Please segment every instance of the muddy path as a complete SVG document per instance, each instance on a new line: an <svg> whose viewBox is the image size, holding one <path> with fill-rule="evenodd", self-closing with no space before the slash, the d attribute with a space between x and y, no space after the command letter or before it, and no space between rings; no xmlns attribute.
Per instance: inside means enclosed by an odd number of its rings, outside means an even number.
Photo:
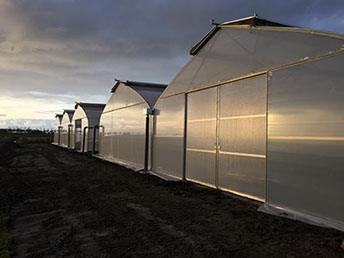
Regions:
<svg viewBox="0 0 344 258"><path fill-rule="evenodd" d="M71 152L48 144L30 144L21 148L17 154L19 158L14 167L0 167L2 197L11 207L11 220L9 229L14 242L13 249L15 257L121 257L125 256L136 257L279 257L344 257L344 250L340 246L344 238L344 234L339 231L307 225L302 223L257 212L257 206L251 202L235 199L215 190L201 187L190 183L178 182L166 182L156 177L139 173L89 156Z"/></svg>

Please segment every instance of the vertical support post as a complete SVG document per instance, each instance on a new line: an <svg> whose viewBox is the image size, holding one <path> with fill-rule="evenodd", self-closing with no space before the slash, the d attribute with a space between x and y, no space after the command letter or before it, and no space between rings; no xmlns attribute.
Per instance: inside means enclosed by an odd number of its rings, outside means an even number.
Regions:
<svg viewBox="0 0 344 258"><path fill-rule="evenodd" d="M67 149L69 149L70 145L70 125L68 125L67 136Z"/></svg>
<svg viewBox="0 0 344 258"><path fill-rule="evenodd" d="M90 140L89 142L90 134L90 129L92 129L92 127L88 127L87 140L87 147L86 152L87 154L89 150L89 146Z"/></svg>
<svg viewBox="0 0 344 258"><path fill-rule="evenodd" d="M156 134L156 126L157 116L159 115L159 111L158 109L154 109L152 112L152 116L150 120L150 143L149 141L150 147L149 152L150 156L149 159L150 163L149 163L151 171L153 168L154 170L154 154L153 150L154 142L154 137Z"/></svg>
<svg viewBox="0 0 344 258"><path fill-rule="evenodd" d="M83 139L82 152L84 152L85 147L86 135L86 131L88 128L86 125L83 130Z"/></svg>
<svg viewBox="0 0 344 258"><path fill-rule="evenodd" d="M265 200L266 204L268 201L268 134L269 136L268 127L268 110L269 104L268 106L269 96L268 91L269 91L271 76L272 78L272 71L270 71L267 73L267 77L266 94L266 141L265 160Z"/></svg>
<svg viewBox="0 0 344 258"><path fill-rule="evenodd" d="M95 125L94 127L93 136L93 143L92 150L92 154L95 154L96 152L96 130L98 129L99 132L99 125Z"/></svg>
<svg viewBox="0 0 344 258"><path fill-rule="evenodd" d="M71 136L70 138L71 130L72 125L68 125L68 137L67 135L68 139L67 137L68 141L67 149L70 149L70 144L71 138L70 140Z"/></svg>
<svg viewBox="0 0 344 258"><path fill-rule="evenodd" d="M146 116L145 119L145 152L144 169L146 171L148 171L148 166L149 150L149 115L150 115L148 111L145 116Z"/></svg>
<svg viewBox="0 0 344 258"><path fill-rule="evenodd" d="M61 128L63 127L59 126L58 129L58 146L60 146L60 142Z"/></svg>
<svg viewBox="0 0 344 258"><path fill-rule="evenodd" d="M217 94L216 92L217 97L216 102L216 148L215 173L215 187L218 188L219 184L219 151L221 147L220 144L219 136L220 132L220 91L220 86L217 86L216 89Z"/></svg>
<svg viewBox="0 0 344 258"><path fill-rule="evenodd" d="M186 180L186 164L187 146L187 115L188 111L187 107L188 103L188 94L185 94L184 112L184 133L183 150L183 175L182 179L185 180Z"/></svg>

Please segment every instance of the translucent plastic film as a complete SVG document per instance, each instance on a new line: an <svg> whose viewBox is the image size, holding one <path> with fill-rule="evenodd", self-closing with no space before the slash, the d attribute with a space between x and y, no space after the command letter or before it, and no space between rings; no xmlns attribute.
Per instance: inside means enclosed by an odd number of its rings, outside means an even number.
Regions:
<svg viewBox="0 0 344 258"><path fill-rule="evenodd" d="M113 135L112 128L112 114L113 113L109 112L107 113L103 113L100 120L99 139L100 146L99 149L99 155L104 158L109 157L112 155L111 139L112 133Z"/></svg>
<svg viewBox="0 0 344 258"><path fill-rule="evenodd" d="M54 128L54 132L53 136L54 134L53 143L55 144L59 144L59 137L60 139L59 133L59 129L61 122L60 117L56 116L55 121Z"/></svg>
<svg viewBox="0 0 344 258"><path fill-rule="evenodd" d="M61 123L60 136L60 145L64 147L68 147L68 137L70 137L69 125L71 124L70 115L69 117L68 113L64 113Z"/></svg>
<svg viewBox="0 0 344 258"><path fill-rule="evenodd" d="M153 118L153 124L151 134L151 147L152 145L151 162L152 170L156 172L162 173L181 178L183 174L183 164L184 148L183 144L184 140L184 112L185 96L182 95L161 99L156 106L156 112Z"/></svg>
<svg viewBox="0 0 344 258"><path fill-rule="evenodd" d="M72 136L71 147L78 151L84 150L84 152L89 152L93 150L93 146L94 128L99 126L100 117L102 113L103 107L101 106L94 106L88 105L82 106L82 104L78 106L73 117L73 125L72 129L73 131ZM96 132L96 143L95 148L96 152L98 149L99 131L97 127ZM84 138L84 132L86 133ZM83 142L85 138L85 143Z"/></svg>
<svg viewBox="0 0 344 258"><path fill-rule="evenodd" d="M139 94L129 87L126 86L122 83L120 83L115 91L111 96L103 112L106 112L117 109L136 104L145 102L144 100Z"/></svg>
<svg viewBox="0 0 344 258"><path fill-rule="evenodd" d="M142 97L135 91L131 88L126 86L122 83L120 83L109 100L100 118L99 133L99 155L101 158L120 163L126 163L138 168L143 168L144 164L145 146L145 116L143 111L149 107Z"/></svg>
<svg viewBox="0 0 344 258"><path fill-rule="evenodd" d="M273 72L270 78L268 107L269 111L268 125L268 158L267 163L268 189L267 202L280 207L284 207L342 223L344 225L344 189L343 185L344 179L343 169L344 165L344 89L343 85L344 79L343 67L344 63L344 55L339 55Z"/></svg>
<svg viewBox="0 0 344 258"><path fill-rule="evenodd" d="M74 146L75 150L80 151L81 151L82 145L82 123L81 119L78 119L74 121Z"/></svg>
<svg viewBox="0 0 344 258"><path fill-rule="evenodd" d="M208 85L221 81L233 79L238 77L265 70L278 66L298 61L302 59L317 56L341 49L344 42L344 40L309 32L294 30L281 29L281 31L273 30L264 30L264 28L221 28L207 43L167 88L163 94L163 97Z"/></svg>
<svg viewBox="0 0 344 258"><path fill-rule="evenodd" d="M186 161L186 178L210 185L215 186L216 153L216 121L217 103L217 87L188 94L188 104L187 127L187 138Z"/></svg>
<svg viewBox="0 0 344 258"><path fill-rule="evenodd" d="M86 114L83 109L80 105L78 105L74 113L72 121L72 125L71 130L72 130L71 135L71 140L70 147L75 150L80 151L82 150L83 138L83 128L88 125L88 120Z"/></svg>
<svg viewBox="0 0 344 258"><path fill-rule="evenodd" d="M219 97L220 102L219 111L219 187L226 189L251 197L258 199L265 199L265 186L266 174L265 170L266 140L266 110L267 78L266 74L261 76L247 79L226 85L220 86Z"/></svg>
<svg viewBox="0 0 344 258"><path fill-rule="evenodd" d="M100 139L100 145L99 154L101 157L111 161L118 161L134 165L143 168L144 164L145 136L145 118L143 111L147 106L147 104L140 104L115 111L104 113L101 118L101 125L99 137Z"/></svg>

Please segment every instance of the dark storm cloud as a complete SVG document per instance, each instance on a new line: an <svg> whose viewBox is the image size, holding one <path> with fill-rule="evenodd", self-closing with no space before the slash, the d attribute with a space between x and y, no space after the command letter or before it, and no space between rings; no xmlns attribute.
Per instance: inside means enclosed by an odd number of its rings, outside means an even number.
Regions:
<svg viewBox="0 0 344 258"><path fill-rule="evenodd" d="M7 0L2 15L6 21L2 23L11 27L4 31L12 31L14 36L27 42L30 49L17 49L14 45L11 51L30 51L40 57L44 56L51 59L50 65L58 68L58 62L65 63L75 67L86 62L95 62L106 60L151 59L162 59L186 54L188 49L210 29L209 19L213 18L219 21L224 21L238 18L256 13L263 16L280 22L298 26L312 27L340 32L344 32L343 28L340 23L342 12L342 1L318 1L314 0L306 1L293 0L289 1L250 1L236 0L196 0L192 1L178 0L169 1L165 0L146 1L136 0L119 0L115 1L107 0L96 1L92 0Z"/></svg>
<svg viewBox="0 0 344 258"><path fill-rule="evenodd" d="M256 14L271 20L297 26L344 33L343 6L342 0L326 1L322 0L295 0L283 1L269 0L108 0L0 0L0 70L1 82L0 93L4 96L18 97L24 95L33 99L55 99L63 103L70 103L74 96L76 101L107 101L114 78L160 82L168 83L189 58L188 51L201 37L211 29L209 19L221 22Z"/></svg>

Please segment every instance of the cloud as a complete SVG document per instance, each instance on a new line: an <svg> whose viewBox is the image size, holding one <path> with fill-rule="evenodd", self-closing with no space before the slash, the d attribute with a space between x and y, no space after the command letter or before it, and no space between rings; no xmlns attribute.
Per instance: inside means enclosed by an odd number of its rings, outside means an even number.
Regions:
<svg viewBox="0 0 344 258"><path fill-rule="evenodd" d="M205 34L210 30L209 20L212 18L219 22L236 19L257 13L261 16L271 20L292 25L344 33L343 4L341 0L292 0L286 1L256 0L175 0L171 1L163 0L42 0L0 0L0 96L7 99L7 106L0 102L0 110L5 110L8 118L41 118L46 119L49 114L44 111L74 107L74 101L99 102L106 102L110 96L110 91L115 77L122 79L168 83L189 59L188 50ZM10 99L20 106L12 105Z"/></svg>
<svg viewBox="0 0 344 258"><path fill-rule="evenodd" d="M1 63L5 68L21 70L42 74L50 75L59 74L76 75L94 65L98 65L105 62L112 67L115 73L116 64L139 63L145 63L144 70L157 63L170 62L173 58L187 57L187 52L210 28L208 19L213 18L217 21L225 21L257 13L270 19L289 24L330 30L344 33L341 7L342 1L281 1L203 0L185 1L177 0L173 1L105 0L100 1L86 0L61 1L51 0L24 1L20 0L2 0L0 7L0 25L3 39L0 45L0 56L6 61ZM169 79L173 73L165 72Z"/></svg>
<svg viewBox="0 0 344 258"><path fill-rule="evenodd" d="M11 127L16 128L26 128L30 127L32 129L53 129L54 127L54 120L52 119L6 119L4 120L0 120L0 128L7 128Z"/></svg>

